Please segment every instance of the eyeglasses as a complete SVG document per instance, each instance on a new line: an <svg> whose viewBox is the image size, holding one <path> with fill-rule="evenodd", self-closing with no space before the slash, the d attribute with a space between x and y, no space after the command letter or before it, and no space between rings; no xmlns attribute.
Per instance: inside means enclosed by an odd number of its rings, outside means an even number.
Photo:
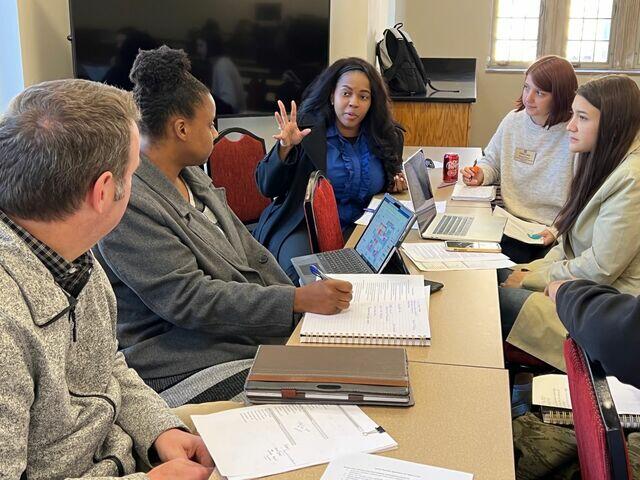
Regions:
<svg viewBox="0 0 640 480"><path fill-rule="evenodd" d="M433 161L429 158L426 158L425 156L424 163L426 168L435 168L435 165Z"/></svg>

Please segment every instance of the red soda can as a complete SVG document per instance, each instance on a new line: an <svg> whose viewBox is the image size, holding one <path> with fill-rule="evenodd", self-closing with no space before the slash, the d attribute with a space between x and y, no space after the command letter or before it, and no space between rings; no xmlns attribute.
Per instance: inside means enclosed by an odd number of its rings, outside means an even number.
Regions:
<svg viewBox="0 0 640 480"><path fill-rule="evenodd" d="M458 153L447 153L444 155L443 166L443 183L455 183L458 179L459 157Z"/></svg>

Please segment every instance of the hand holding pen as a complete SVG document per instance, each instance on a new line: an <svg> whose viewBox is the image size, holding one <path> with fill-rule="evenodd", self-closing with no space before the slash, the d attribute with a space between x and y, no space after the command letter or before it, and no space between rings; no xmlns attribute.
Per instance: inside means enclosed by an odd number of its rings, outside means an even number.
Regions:
<svg viewBox="0 0 640 480"><path fill-rule="evenodd" d="M299 313L310 312L328 315L339 313L340 311L348 309L352 296L352 284L346 281L334 279L329 277L316 265L309 266L311 272L323 281L317 281L296 289L294 299L294 312Z"/></svg>
<svg viewBox="0 0 640 480"><path fill-rule="evenodd" d="M463 182L467 185L471 186L475 186L482 185L484 180L484 175L483 171L481 167L477 165L477 160L475 160L472 166L463 168L462 171Z"/></svg>

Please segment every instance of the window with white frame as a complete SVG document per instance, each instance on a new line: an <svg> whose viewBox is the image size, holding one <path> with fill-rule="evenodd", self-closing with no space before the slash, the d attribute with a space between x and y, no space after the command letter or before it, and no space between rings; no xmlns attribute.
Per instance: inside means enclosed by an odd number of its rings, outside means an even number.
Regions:
<svg viewBox="0 0 640 480"><path fill-rule="evenodd" d="M640 0L494 0L494 14L492 32L492 45L489 68L513 68L524 67L541 55L554 54L566 57L579 69L596 70L640 71Z"/></svg>

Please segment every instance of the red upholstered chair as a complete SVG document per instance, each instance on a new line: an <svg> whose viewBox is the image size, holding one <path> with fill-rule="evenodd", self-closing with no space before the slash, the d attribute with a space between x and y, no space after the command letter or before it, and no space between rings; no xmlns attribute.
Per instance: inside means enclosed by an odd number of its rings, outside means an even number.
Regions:
<svg viewBox="0 0 640 480"><path fill-rule="evenodd" d="M245 129L233 127L222 131L214 142L214 148L208 162L210 176L215 186L225 188L228 203L233 212L246 224L256 222L264 209L271 201L260 194L255 178L255 172L256 166L266 153L264 140Z"/></svg>
<svg viewBox="0 0 640 480"><path fill-rule="evenodd" d="M504 340L503 345L505 359L505 363L515 365L526 367L537 372L554 369L554 367L505 341Z"/></svg>
<svg viewBox="0 0 640 480"><path fill-rule="evenodd" d="M344 248L344 242L340 225L338 211L333 189L329 181L320 170L314 172L310 175L304 201L304 210L312 253L316 253Z"/></svg>
<svg viewBox="0 0 640 480"><path fill-rule="evenodd" d="M622 429L603 369L599 364L590 361L582 348L570 338L565 341L564 348L572 407L574 424L581 470L581 479L586 480L626 480L632 478L628 460L628 453Z"/></svg>

